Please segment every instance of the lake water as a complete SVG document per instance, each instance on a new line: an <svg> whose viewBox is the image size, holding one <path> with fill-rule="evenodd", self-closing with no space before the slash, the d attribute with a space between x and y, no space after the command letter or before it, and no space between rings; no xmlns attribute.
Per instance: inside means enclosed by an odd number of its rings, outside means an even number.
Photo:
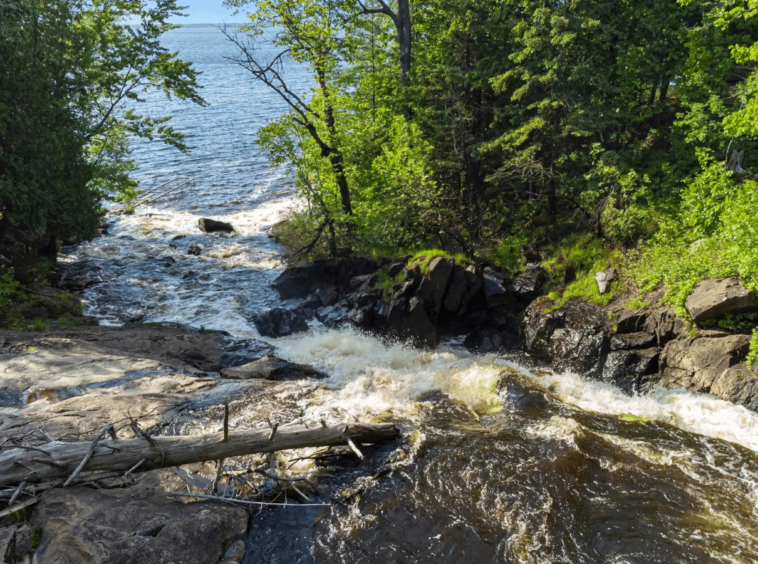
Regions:
<svg viewBox="0 0 758 564"><path fill-rule="evenodd" d="M246 562L554 563L633 563L758 562L758 417L745 409L710 397L679 391L656 390L632 398L609 386L567 374L533 375L514 358L472 354L450 345L430 352L383 342L350 329L332 330L314 327L309 333L275 341L280 356L326 369L330 382L302 401L302 414L315 419L398 420L407 439L371 455L373 463L388 470L381 479L371 479L371 465L350 467L322 481L348 500L331 508L268 510L253 517ZM164 43L202 71L203 95L211 106L204 108L151 96L143 109L154 116L172 114L194 149L189 156L158 145L138 142L133 149L145 190L178 177L194 177L193 185L126 216L109 216L109 235L68 250L62 260L90 260L102 268L106 282L84 292L87 313L110 325L128 322L172 322L227 331L239 337L258 337L250 315L279 301L268 285L282 270L280 249L268 236L268 229L298 203L284 167L271 167L255 146L256 129L286 109L280 99L227 59L236 52L216 27L190 27L167 33ZM202 234L196 226L201 216L232 222L238 233L230 237ZM287 77L299 92L309 89L308 73L294 66L287 69ZM243 408L234 424L257 421L261 417L254 404ZM187 254L190 245L204 246L199 257ZM649 422L622 420L627 413L646 418Z"/></svg>

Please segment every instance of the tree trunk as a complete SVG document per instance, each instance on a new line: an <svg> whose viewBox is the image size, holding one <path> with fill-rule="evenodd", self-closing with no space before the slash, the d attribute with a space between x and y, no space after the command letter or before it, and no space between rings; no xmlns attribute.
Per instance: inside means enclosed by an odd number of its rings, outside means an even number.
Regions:
<svg viewBox="0 0 758 564"><path fill-rule="evenodd" d="M410 0L398 0L397 5L397 16L395 20L397 31L400 54L401 83L404 87L409 84L412 61L412 33L410 4Z"/></svg>
<svg viewBox="0 0 758 564"><path fill-rule="evenodd" d="M0 486L19 484L24 481L31 483L68 478L87 456L95 443L95 448L80 471L112 471L125 472L144 460L138 470L143 471L184 465L197 462L219 460L230 457L310 447L332 446L384 442L397 437L399 433L394 424L344 424L339 426L313 428L283 427L276 430L264 429L229 434L225 442L223 433L200 436L181 436L142 438L123 440L104 440L97 442L53 442L36 447L17 448L0 454Z"/></svg>

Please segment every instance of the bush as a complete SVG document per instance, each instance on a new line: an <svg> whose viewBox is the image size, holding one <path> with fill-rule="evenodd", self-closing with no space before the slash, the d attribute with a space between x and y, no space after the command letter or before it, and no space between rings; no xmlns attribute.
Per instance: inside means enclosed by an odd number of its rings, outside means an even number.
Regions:
<svg viewBox="0 0 758 564"><path fill-rule="evenodd" d="M19 283L15 281L13 269L9 269L4 272L0 273L0 310L6 309L10 304L16 292Z"/></svg>

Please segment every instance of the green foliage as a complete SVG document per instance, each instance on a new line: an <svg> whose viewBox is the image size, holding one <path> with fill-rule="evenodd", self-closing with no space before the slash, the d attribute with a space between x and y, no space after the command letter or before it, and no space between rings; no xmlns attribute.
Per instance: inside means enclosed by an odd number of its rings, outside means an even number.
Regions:
<svg viewBox="0 0 758 564"><path fill-rule="evenodd" d="M748 313L735 315L727 314L724 319L716 320L709 320L700 324L704 327L717 327L731 331L746 333L750 332L758 326L758 313Z"/></svg>
<svg viewBox="0 0 758 564"><path fill-rule="evenodd" d="M18 282L15 281L13 269L9 269L3 272L0 272L0 310L7 308L14 296L18 287Z"/></svg>
<svg viewBox="0 0 758 564"><path fill-rule="evenodd" d="M31 535L31 547L34 551L38 548L41 543L42 539L42 535L43 529L39 526L32 528Z"/></svg>
<svg viewBox="0 0 758 564"><path fill-rule="evenodd" d="M47 331L50 329L50 325L48 321L41 317L36 317L34 321L32 328L33 330L38 332Z"/></svg>
<svg viewBox="0 0 758 564"><path fill-rule="evenodd" d="M638 297L627 301L624 305L625 308L631 310L635 310L648 309L651 305L649 301L644 301Z"/></svg>
<svg viewBox="0 0 758 564"><path fill-rule="evenodd" d="M753 329L752 336L750 344L750 349L746 360L748 367L752 370L758 357L758 329Z"/></svg>

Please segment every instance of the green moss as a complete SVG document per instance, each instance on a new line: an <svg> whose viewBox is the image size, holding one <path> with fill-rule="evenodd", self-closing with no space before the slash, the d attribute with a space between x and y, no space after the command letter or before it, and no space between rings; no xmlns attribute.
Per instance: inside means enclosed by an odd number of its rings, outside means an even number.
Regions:
<svg viewBox="0 0 758 564"><path fill-rule="evenodd" d="M758 329L753 329L752 336L750 344L750 349L746 360L749 368L752 370L758 357Z"/></svg>
<svg viewBox="0 0 758 564"><path fill-rule="evenodd" d="M37 549L41 543L42 537L42 527L33 527L31 534L31 545L32 549Z"/></svg>
<svg viewBox="0 0 758 564"><path fill-rule="evenodd" d="M634 298L628 301L623 306L628 309L633 310L647 309L651 305L649 301L643 301L640 297Z"/></svg>
<svg viewBox="0 0 758 564"><path fill-rule="evenodd" d="M646 423L650 421L649 419L641 416L637 416L632 414L625 414L620 416L621 421L630 422Z"/></svg>

